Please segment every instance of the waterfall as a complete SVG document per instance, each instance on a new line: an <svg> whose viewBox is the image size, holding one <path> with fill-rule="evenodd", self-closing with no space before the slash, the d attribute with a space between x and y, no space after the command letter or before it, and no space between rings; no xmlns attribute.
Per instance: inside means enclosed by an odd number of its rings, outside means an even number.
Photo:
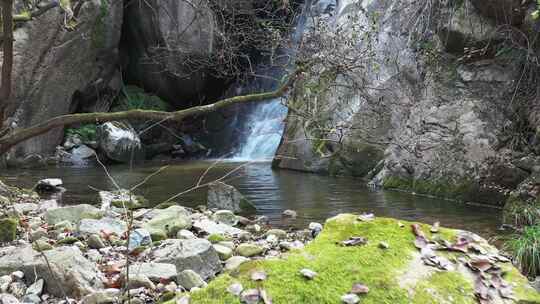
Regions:
<svg viewBox="0 0 540 304"><path fill-rule="evenodd" d="M240 127L242 136L240 149L233 155L233 160L247 161L260 160L260 161L271 160L274 156L281 140L284 129L284 122L287 115L287 108L284 104L282 98L278 98L267 101L258 103L247 115L247 119L245 119ZM300 15L296 21L296 27L291 37L294 47L281 51L288 56L283 57L295 58L295 54L299 43L303 34L307 17L311 6L311 0L306 0L304 6ZM268 87L268 78L264 78L256 84L251 85L255 87ZM274 79L281 79L286 69L280 69L272 75ZM276 89L278 84L274 80L270 85L271 89ZM283 65L290 66L290 62Z"/></svg>

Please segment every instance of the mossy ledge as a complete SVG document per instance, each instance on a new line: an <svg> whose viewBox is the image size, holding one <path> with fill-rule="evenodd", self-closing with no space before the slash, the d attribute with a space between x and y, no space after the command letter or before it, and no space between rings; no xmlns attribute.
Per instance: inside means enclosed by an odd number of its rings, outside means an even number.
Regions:
<svg viewBox="0 0 540 304"><path fill-rule="evenodd" d="M204 304L240 304L239 298L225 291L233 283L240 282L245 289L258 287L264 288L273 299L273 303L299 304L304 303L340 303L340 297L349 292L353 283L361 282L370 288L369 293L362 296L361 303L476 303L473 288L472 278L457 271L429 271L424 274L412 263L418 255L418 251L414 246L414 236L410 228L411 223L403 221L401 226L396 219L380 218L367 222L358 221L357 216L350 214L342 214L327 221L321 234L303 250L292 252L286 259L253 261L243 264L237 271L222 274L214 280L204 289L190 294L191 303ZM511 264L504 264L508 269L505 279L516 286L514 291L516 299L522 303L540 303L540 295L527 284L527 280ZM368 245L353 247L342 247L338 243L353 236L362 236L368 238ZM250 280L250 273L254 270L264 270L268 276L267 280L257 283ZM440 229L438 236L453 242L459 232L451 229ZM306 280L298 273L304 267L319 273L313 280ZM429 226L421 224L422 229L428 237L435 237L430 232ZM381 249L378 244L382 241L388 243L389 249ZM460 254L444 252L448 258L457 258ZM407 273L415 273L414 279L406 278ZM165 303L174 303L174 300Z"/></svg>

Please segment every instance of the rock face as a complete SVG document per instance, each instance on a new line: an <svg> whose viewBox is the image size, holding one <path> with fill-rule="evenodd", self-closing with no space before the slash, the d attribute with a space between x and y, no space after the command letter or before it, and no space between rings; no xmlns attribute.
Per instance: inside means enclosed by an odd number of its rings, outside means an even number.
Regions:
<svg viewBox="0 0 540 304"><path fill-rule="evenodd" d="M90 109L95 108L96 92L104 96L119 89L118 51L124 7L115 1L85 0L76 12L77 26L75 31L67 30L64 26L65 12L59 7L50 10L29 22L19 23L15 30L13 85L14 108L9 109L10 125L21 128L40 123L50 118L68 113L82 106ZM10 156L11 160L31 154L49 155L53 153L56 145L60 144L63 136L63 130L59 128L20 144Z"/></svg>
<svg viewBox="0 0 540 304"><path fill-rule="evenodd" d="M202 239L191 239L187 240L166 240L163 245L152 253L155 262L160 263L165 263L174 264L179 273L185 270L191 270L197 273L205 280L214 277L222 268L218 255L209 241Z"/></svg>
<svg viewBox="0 0 540 304"><path fill-rule="evenodd" d="M216 182L209 185L208 190L207 203L209 208L223 209L231 211L235 213L250 211L254 211L255 207L235 188L222 182Z"/></svg>
<svg viewBox="0 0 540 304"><path fill-rule="evenodd" d="M215 20L212 12L205 1L194 3L172 0L161 1L151 0L144 5L127 5L126 10L126 38L129 42L124 50L129 55L129 62L127 74L131 77L130 81L137 83L151 91L155 92L164 99L175 103L179 107L187 106L182 100L194 100L204 87L207 79L203 71L191 71L189 66L182 64L188 56L199 56L199 58L208 58L214 51L214 36L217 32ZM182 52L175 52L171 50L182 49Z"/></svg>
<svg viewBox="0 0 540 304"><path fill-rule="evenodd" d="M356 37L368 39L370 43L358 43L357 54L373 51L374 56L365 62L367 68L349 72L346 76L334 75L330 69L321 66L314 75L314 79L303 79L289 102L299 106L320 105L317 116L327 128L318 128L291 112L287 120L285 133L277 153L281 157L273 162L275 167L328 174L359 176L372 180L372 184L430 194L448 198L500 205L505 201L504 193L515 188L529 174L511 163L512 158L524 151L532 151L531 142L517 148L507 145L509 136L506 131L519 122L505 114L519 75L514 66L496 56L489 57L471 56L466 60L458 60L468 55L467 50L498 39L494 32L501 20L494 18L504 8L520 6L519 1L478 1L466 0L444 4L435 13L441 23L429 29L432 34L411 44L409 38L417 34L420 29L407 27L415 6L413 1L379 1L357 7L352 1L340 1L331 17L324 15L315 18L330 18L331 28L337 32L356 31ZM372 14L378 15L376 29L367 25ZM353 20L357 20L368 32L353 28ZM361 83L371 89L354 88L354 83ZM393 16L395 11L401 11L400 17ZM336 56L322 51L322 56ZM328 142L313 139L328 139ZM532 105L524 104L528 110Z"/></svg>
<svg viewBox="0 0 540 304"><path fill-rule="evenodd" d="M144 153L140 138L137 133L129 123L125 122L108 122L101 125L98 129L98 144L101 151L111 160L122 163L129 163L132 161L139 161L144 159Z"/></svg>

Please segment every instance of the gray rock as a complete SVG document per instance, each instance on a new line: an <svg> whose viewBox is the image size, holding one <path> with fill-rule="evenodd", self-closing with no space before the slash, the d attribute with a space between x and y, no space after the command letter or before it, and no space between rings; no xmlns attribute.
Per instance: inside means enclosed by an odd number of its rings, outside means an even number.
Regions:
<svg viewBox="0 0 540 304"><path fill-rule="evenodd" d="M219 258L211 243L203 239L177 240L165 240L163 244L152 252L153 261L159 263L168 263L176 265L176 270L180 272L184 270L190 269L198 273L204 280L214 277L216 273L220 272L222 268Z"/></svg>
<svg viewBox="0 0 540 304"><path fill-rule="evenodd" d="M89 248L94 249L100 249L106 247L105 242L104 244L103 240L100 235L96 234L93 234L89 236L87 242Z"/></svg>
<svg viewBox="0 0 540 304"><path fill-rule="evenodd" d="M43 200L39 202L39 207L38 211L40 212L44 212L50 209L54 209L59 207L58 202L56 199L51 199L47 200Z"/></svg>
<svg viewBox="0 0 540 304"><path fill-rule="evenodd" d="M243 290L243 286L239 283L232 283L227 289L227 291L231 294L235 296L240 296Z"/></svg>
<svg viewBox="0 0 540 304"><path fill-rule="evenodd" d="M230 241L221 241L216 244L222 246L232 249L236 248L235 247L235 246L234 242Z"/></svg>
<svg viewBox="0 0 540 304"><path fill-rule="evenodd" d="M264 248L258 245L250 243L244 243L239 245L236 249L236 253L241 256L246 257L250 257L258 255L260 255L264 252Z"/></svg>
<svg viewBox="0 0 540 304"><path fill-rule="evenodd" d="M223 223L217 223L211 220L207 219L200 219L202 220L197 220L193 222L193 227L198 230L210 235L211 234L218 234L226 236L231 236L235 237L245 232L245 231L231 226Z"/></svg>
<svg viewBox="0 0 540 304"><path fill-rule="evenodd" d="M19 204L14 204L13 207L15 210L17 212L21 214L27 214L31 212L37 211L39 207L39 205L34 203L17 203Z"/></svg>
<svg viewBox="0 0 540 304"><path fill-rule="evenodd" d="M81 304L109 304L118 303L120 298L121 294L119 289L104 289L106 290L102 290L94 292L93 293L88 295L83 298Z"/></svg>
<svg viewBox="0 0 540 304"><path fill-rule="evenodd" d="M225 261L225 269L229 271L233 271L237 269L238 269L239 266L244 263L250 261L250 259L242 256L234 256Z"/></svg>
<svg viewBox="0 0 540 304"><path fill-rule="evenodd" d="M79 233L84 235L99 234L103 231L107 233L113 233L118 236L122 236L127 229L127 224L123 221L115 218L109 217L105 217L100 219L81 219L77 229Z"/></svg>
<svg viewBox="0 0 540 304"><path fill-rule="evenodd" d="M63 182L61 179L57 178L51 178L47 179L39 180L35 187L35 190L39 192L57 192L63 190L60 188L63 184Z"/></svg>
<svg viewBox="0 0 540 304"><path fill-rule="evenodd" d="M130 233L128 245L128 249L130 252L139 247L143 246L147 246L151 245L152 241L151 235L149 231L145 229L140 228L135 230Z"/></svg>
<svg viewBox="0 0 540 304"><path fill-rule="evenodd" d="M232 211L228 210L219 210L214 213L212 217L214 221L219 223L223 223L227 225L234 226L238 224L238 220L236 216Z"/></svg>
<svg viewBox="0 0 540 304"><path fill-rule="evenodd" d="M311 222L308 227L311 232L312 236L315 237L323 230L323 228L322 224L314 222Z"/></svg>
<svg viewBox="0 0 540 304"><path fill-rule="evenodd" d="M261 298L260 293L258 289L249 289L243 291L240 296L242 303L249 304L256 304L260 302Z"/></svg>
<svg viewBox="0 0 540 304"><path fill-rule="evenodd" d="M209 185L208 190L207 203L209 208L229 210L235 213L246 212L252 212L256 210L253 204L252 204L234 187L221 182L216 182Z"/></svg>
<svg viewBox="0 0 540 304"><path fill-rule="evenodd" d="M133 289L144 288L152 290L156 289L155 285L149 278L145 276L140 274L136 274L132 275L130 273L129 279L126 284L126 278L124 276L123 280L125 281L123 281L127 286L128 289Z"/></svg>
<svg viewBox="0 0 540 304"><path fill-rule="evenodd" d="M32 249L31 245L27 245L20 247L10 247L0 248L0 275L11 275L14 271L21 270L23 266L31 264L35 258L38 253Z"/></svg>
<svg viewBox="0 0 540 304"><path fill-rule="evenodd" d="M205 287L206 283L197 272L196 272L192 270L188 269L183 271L178 274L178 284L185 288L187 290L191 290L192 288L199 287Z"/></svg>
<svg viewBox="0 0 540 304"><path fill-rule="evenodd" d="M27 294L22 298L21 302L24 304L38 304L42 302L41 298L37 295L33 294Z"/></svg>
<svg viewBox="0 0 540 304"><path fill-rule="evenodd" d="M99 251L95 249L91 249L86 252L86 255L90 261L97 263L99 263L102 259L103 257Z"/></svg>
<svg viewBox="0 0 540 304"><path fill-rule="evenodd" d="M300 272L301 275L306 278L310 280L314 279L317 275L317 273L309 269L301 269Z"/></svg>
<svg viewBox="0 0 540 304"><path fill-rule="evenodd" d="M34 295L41 296L44 286L44 280L42 279L38 279L37 281L28 287L26 291L26 295Z"/></svg>
<svg viewBox="0 0 540 304"><path fill-rule="evenodd" d="M297 212L293 210L285 210L282 214L283 216L290 217L294 218L297 217Z"/></svg>
<svg viewBox="0 0 540 304"><path fill-rule="evenodd" d="M265 234L265 236L268 236L273 235L277 237L277 238L281 240L282 239L286 239L287 237L287 232L281 229L269 229Z"/></svg>
<svg viewBox="0 0 540 304"><path fill-rule="evenodd" d="M233 254L233 250L231 248L216 244L214 244L213 247L216 252L221 260L225 260L229 259L232 255Z"/></svg>
<svg viewBox="0 0 540 304"><path fill-rule="evenodd" d="M179 206L171 206L171 207L154 211L152 219L143 225L143 228L147 229L151 234L154 241L160 240L154 237L154 235L166 235L174 237L180 230L185 229L189 229L192 225L190 217L190 212L184 208Z"/></svg>
<svg viewBox="0 0 540 304"><path fill-rule="evenodd" d="M16 297L10 294L0 294L0 304L18 304L20 303Z"/></svg>
<svg viewBox="0 0 540 304"><path fill-rule="evenodd" d="M80 205L70 206L65 207L47 210L44 215L46 222L50 225L54 225L64 221L68 221L73 223L77 223L83 219L99 219L103 217L103 212L96 208L90 205L84 204Z"/></svg>
<svg viewBox="0 0 540 304"><path fill-rule="evenodd" d="M356 304L360 302L360 298L357 295L353 294L346 294L341 297L341 301L344 303L349 304Z"/></svg>
<svg viewBox="0 0 540 304"><path fill-rule="evenodd" d="M35 230L33 230L30 234L30 239L31 241L35 241L42 238L46 238L48 237L48 233L46 229L40 227Z"/></svg>
<svg viewBox="0 0 540 304"><path fill-rule="evenodd" d="M13 280L10 275L4 275L0 277L0 294L2 293L6 293L8 290L9 286L13 281Z"/></svg>
<svg viewBox="0 0 540 304"><path fill-rule="evenodd" d="M107 122L98 127L98 143L100 150L104 152L109 159L122 163L128 163L132 161L139 161L144 159L144 152L141 141L137 133L129 123L116 121L114 122Z"/></svg>
<svg viewBox="0 0 540 304"><path fill-rule="evenodd" d="M178 232L176 237L179 239L193 239L197 238L192 232L188 230L183 229L179 231Z"/></svg>
<svg viewBox="0 0 540 304"><path fill-rule="evenodd" d="M138 263L130 266L130 275L134 275L136 276L141 275L146 277L155 283L159 283L161 279L170 280L175 280L178 274L176 268L174 264L160 263ZM123 276L125 276L125 269L122 273Z"/></svg>

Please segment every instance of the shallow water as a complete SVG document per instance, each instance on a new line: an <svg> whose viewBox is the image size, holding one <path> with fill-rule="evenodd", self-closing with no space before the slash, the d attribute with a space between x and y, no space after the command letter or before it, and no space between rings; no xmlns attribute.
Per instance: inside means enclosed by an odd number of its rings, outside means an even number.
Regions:
<svg viewBox="0 0 540 304"><path fill-rule="evenodd" d="M395 191L373 191L363 185L362 181L350 178L338 178L314 175L284 170L275 171L270 168L270 163L223 163L210 170L204 181L211 181L221 177L234 169L239 169L224 181L235 186L256 205L259 214L268 216L274 226L291 225L305 228L312 220L321 222L327 218L343 212L372 212L379 216L384 216L430 223L440 221L441 225L473 231L487 237L496 236L500 224L501 214L500 210L490 208L461 204L449 201L423 197ZM63 204L77 204L84 203L97 204L98 200L96 189L111 190L114 186L102 168L91 167L87 168L54 168L25 170L21 169L0 172L0 178L13 185L32 187L39 179L55 177L61 178L68 190L63 197ZM200 161L172 165L146 182L136 191L156 204L164 201L174 195L192 187L204 171L213 163ZM150 164L132 169L125 166L113 166L109 168L109 173L122 188L129 188L141 182L146 177L159 169L160 165ZM206 203L206 189L201 189L186 194L175 200L182 205L193 207ZM298 218L293 222L283 221L281 217L282 210L291 209L298 211Z"/></svg>

